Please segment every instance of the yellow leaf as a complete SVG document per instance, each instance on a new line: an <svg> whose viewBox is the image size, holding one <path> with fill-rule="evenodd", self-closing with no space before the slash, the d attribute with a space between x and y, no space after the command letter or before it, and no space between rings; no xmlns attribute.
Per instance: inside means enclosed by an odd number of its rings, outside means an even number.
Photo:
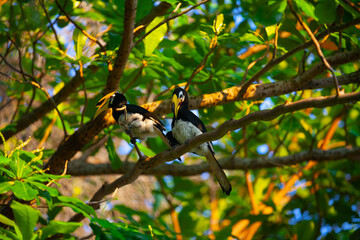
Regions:
<svg viewBox="0 0 360 240"><path fill-rule="evenodd" d="M224 21L224 17L223 14L219 14L219 16L218 14L215 20L214 19L213 29L216 35L218 35L220 33L224 26L223 19Z"/></svg>

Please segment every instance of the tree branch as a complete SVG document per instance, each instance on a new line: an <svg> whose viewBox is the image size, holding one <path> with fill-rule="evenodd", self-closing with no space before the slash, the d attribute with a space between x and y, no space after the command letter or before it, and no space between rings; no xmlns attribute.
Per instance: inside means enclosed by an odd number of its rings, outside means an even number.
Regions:
<svg viewBox="0 0 360 240"><path fill-rule="evenodd" d="M17 133L23 130L38 120L42 118L49 112L54 109L54 104L49 100L45 101L42 105L32 111L31 113L23 115L15 124L12 128L14 130L6 130L2 132L6 140L13 136ZM52 97L53 100L57 105L66 100L68 96L76 90L80 86L82 82L81 78L79 74L78 74L69 81L57 94Z"/></svg>
<svg viewBox="0 0 360 240"><path fill-rule="evenodd" d="M139 39L136 41L134 45L137 45L139 43L150 34L155 30L161 26L162 25L169 21L178 17L185 14L193 9L194 9L199 6L209 1L210 0L203 0L197 4L173 16L170 16L162 21L151 29Z"/></svg>
<svg viewBox="0 0 360 240"><path fill-rule="evenodd" d="M340 96L322 97L304 99L299 101L278 106L270 110L264 110L252 113L245 116L238 120L228 120L215 130L199 135L191 139L186 143L176 147L171 150L166 150L152 157L145 159L141 159L125 174L111 183L104 183L102 187L96 192L90 202L97 202L107 195L111 193L116 189L135 181L144 170L155 168L164 163L178 158L200 144L210 141L214 141L221 138L230 131L236 130L256 121L270 121L286 113L292 112L308 108L320 108L357 101L360 101L360 92L345 94ZM77 214L68 221L79 221L83 219L82 214ZM348 157L358 156L360 152L357 147L355 153L345 155ZM301 157L292 157L292 164L297 163ZM312 158L316 160L322 158L316 155L317 150L313 150L314 154ZM254 166L256 162L250 161L245 161L249 167ZM332 152L329 159L333 156L338 156L339 152ZM234 165L234 160L230 158L230 164ZM99 208L98 204L92 206L95 208ZM258 167L264 167L264 162L263 165L258 164ZM54 163L59 164L61 159L60 159ZM65 157L61 160L66 162ZM277 166L272 161L272 165ZM106 115L110 115L109 111ZM269 164L267 160L266 164Z"/></svg>
<svg viewBox="0 0 360 240"><path fill-rule="evenodd" d="M304 99L294 102L287 103L277 106L270 110L264 110L251 113L237 120L232 119L225 122L216 129L197 136L191 139L185 144L178 146L172 150L167 150L148 159L145 165L146 169L155 167L165 162L173 160L190 151L195 147L205 142L218 140L230 131L236 130L257 121L270 121L284 114L297 111L308 108L321 108L347 103L360 101L360 92L356 92L354 93L350 93L340 96L320 97Z"/></svg>
<svg viewBox="0 0 360 240"><path fill-rule="evenodd" d="M152 9L149 14L145 17L138 23L137 23L135 28L134 37L140 36L139 35L140 33L146 29L146 28L156 17L165 15L172 5L166 2L160 2L160 4L152 8Z"/></svg>
<svg viewBox="0 0 360 240"><path fill-rule="evenodd" d="M299 51L307 48L311 46L313 43L312 41L307 41L307 42L289 51L280 57L275 59L273 59L269 62L259 71L251 77L248 81L241 85L243 88L239 95L241 96L247 92L247 88L254 82L256 81L270 69L286 59L294 54ZM357 18L352 21L340 26L334 26L321 33L316 36L316 39L321 39L331 33L339 31L355 25L360 23L360 18Z"/></svg>
<svg viewBox="0 0 360 240"><path fill-rule="evenodd" d="M105 94L109 93L118 89L119 83L126 65L128 58L129 54L130 54L133 42L133 32L135 23L137 0L126 0L125 3L124 27L123 37L118 52L112 72L111 70L109 73L105 90Z"/></svg>
<svg viewBox="0 0 360 240"><path fill-rule="evenodd" d="M336 76L332 67L328 62L325 57L321 49L320 44L310 29L307 25L302 19L300 15L296 12L294 8L291 0L287 0L288 4L292 12L296 18L298 22L299 22L308 34L310 37L319 56L322 62L331 73L333 77L336 89L337 95L340 95L339 85Z"/></svg>
<svg viewBox="0 0 360 240"><path fill-rule="evenodd" d="M99 117L91 120L77 131L59 146L57 150L48 162L47 166L51 166L50 171L52 173L62 173L65 161L70 159L100 132L104 128L114 123L110 112L107 113L103 119ZM191 99L190 105L192 109L199 108L209 107L236 101L237 92L241 91L239 87L233 87L220 92L199 96ZM297 90L290 87L294 86L285 81L275 83L254 85L254 89L250 88L252 95L249 94L248 99L258 99L271 96L275 96L277 94L285 94L286 89L290 92ZM143 107L147 107L151 111L157 111L157 115L171 112L170 111L170 103L168 100L164 100L142 105ZM331 86L333 85L332 78L326 78L324 79L318 79L310 82L305 86L311 89L322 87ZM346 84L360 81L360 71L345 75L339 77L340 84Z"/></svg>
<svg viewBox="0 0 360 240"><path fill-rule="evenodd" d="M334 86L332 81L332 85L325 85L321 81L312 81L313 78L326 70L326 68L322 63L318 63L311 68L292 80L282 81L266 84L254 84L249 86L244 94L241 95L242 87L238 86L231 87L218 92L194 97L190 97L190 109L195 109L206 108L242 100L259 100L268 97L276 96L304 89L305 86L311 85L316 86L316 88L330 87ZM352 51L344 53L339 53L326 59L334 66L336 66L360 59L360 49L356 49ZM160 100L151 103L143 104L142 107L160 116L171 112L170 98L166 100ZM343 84L341 81L345 79L338 78L339 84ZM357 83L359 79L357 74ZM327 79L325 83L328 83Z"/></svg>
<svg viewBox="0 0 360 240"><path fill-rule="evenodd" d="M269 168L283 166L289 166L295 164L312 160L317 162L330 161L334 161L346 158L359 158L360 148L337 148L339 149L321 150L316 149L311 151L305 151L284 157L279 157L239 158L234 158L228 157L219 159L219 163L224 169L233 170L243 170L252 169ZM202 173L211 171L208 163L204 161L200 164L186 165L179 163L165 164L152 168L144 170L142 174L146 175L163 176L161 175L184 176L190 176L202 174ZM83 164L80 166L75 164L69 163L68 171L67 173L73 176L103 175L110 174L126 174L137 164L129 162L123 162L122 166L118 170L113 170L110 163L100 164Z"/></svg>

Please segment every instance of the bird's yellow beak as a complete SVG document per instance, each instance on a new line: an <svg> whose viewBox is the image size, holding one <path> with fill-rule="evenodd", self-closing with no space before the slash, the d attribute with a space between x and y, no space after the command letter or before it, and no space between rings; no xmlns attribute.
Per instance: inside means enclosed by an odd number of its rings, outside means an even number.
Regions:
<svg viewBox="0 0 360 240"><path fill-rule="evenodd" d="M179 99L175 93L172 98L172 110L174 114L175 118L177 118L179 107L180 109L180 103L181 103Z"/></svg>
<svg viewBox="0 0 360 240"><path fill-rule="evenodd" d="M96 105L97 108L98 106L98 108L94 115L94 119L103 112L109 109L109 103L110 97L116 92L112 92L108 94L101 99L100 100Z"/></svg>

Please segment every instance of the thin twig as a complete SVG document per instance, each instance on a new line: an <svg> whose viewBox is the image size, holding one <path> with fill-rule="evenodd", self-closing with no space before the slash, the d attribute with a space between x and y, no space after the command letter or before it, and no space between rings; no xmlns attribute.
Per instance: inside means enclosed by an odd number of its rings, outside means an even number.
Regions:
<svg viewBox="0 0 360 240"><path fill-rule="evenodd" d="M344 10L342 6L340 5L339 4L338 14L337 14L340 20L340 25L344 24L343 23ZM340 29L339 34L339 50L341 53L342 49L342 32Z"/></svg>
<svg viewBox="0 0 360 240"><path fill-rule="evenodd" d="M49 26L54 34L55 38L56 41L60 50L63 50L63 47L59 40L58 35L57 37L57 33L53 25L53 23L52 23L47 10L46 9L45 5L44 0L41 0L40 3L41 7L42 7L46 17L50 25L51 26Z"/></svg>
<svg viewBox="0 0 360 240"><path fill-rule="evenodd" d="M242 84L245 80L247 76L249 70L259 61L263 59L268 55L269 51L269 45L267 45L266 52L260 57L249 64L246 69L243 77L241 82Z"/></svg>
<svg viewBox="0 0 360 240"><path fill-rule="evenodd" d="M272 60L273 61L270 61L254 75L245 83L241 85L242 89L239 93L240 98L244 95L251 84L256 81L263 75L272 68L281 62L293 55L299 51L311 46L312 42L313 41L308 41L303 44L294 48L286 53L280 57ZM335 26L326 30L318 35L316 39L320 39L329 34L335 32L340 31L349 27L360 23L360 18L357 18L352 21L340 26Z"/></svg>
<svg viewBox="0 0 360 240"><path fill-rule="evenodd" d="M183 15L199 6L209 1L210 0L204 0L199 3L177 14L173 16L170 16L162 21L147 32L139 39L135 42L133 46L135 46L139 43L150 34L155 30L161 26L162 25L173 19L174 19L182 15Z"/></svg>
<svg viewBox="0 0 360 240"><path fill-rule="evenodd" d="M67 133L65 124L61 114L57 107L56 103L54 101L51 97L46 88L41 85L35 78L34 76L25 73L25 72L22 67L22 60L21 62L22 56L21 51L19 47L17 45L11 38L8 34L9 41L10 40L17 50L18 51L19 59L19 65L20 71L18 70L16 71L20 72L26 82L27 80L25 76L26 76L30 77L31 81L30 82L32 85L37 87L44 92L48 100L50 100L54 106L54 107L57 112L62 123L64 134L64 138L66 138L68 134ZM13 66L7 62L5 58L0 55L4 62L6 62L8 66Z"/></svg>
<svg viewBox="0 0 360 240"><path fill-rule="evenodd" d="M83 29L73 20L71 18L67 12L65 10L59 3L58 0L55 0L55 2L58 7L61 11L75 27L79 29L83 34L91 40L97 43L101 49L102 52L106 53L106 49L105 48L98 39L94 37L88 33Z"/></svg>
<svg viewBox="0 0 360 240"><path fill-rule="evenodd" d="M292 12L298 21L303 27L310 37L320 58L323 63L326 67L331 73L333 77L336 88L336 89L337 96L340 96L339 84L337 78L333 69L329 63L326 59L321 49L320 45L318 41L310 29L307 25L302 19L301 17L295 10L291 0L287 0L288 4L289 5Z"/></svg>
<svg viewBox="0 0 360 240"><path fill-rule="evenodd" d="M214 44L211 48L209 52L208 52L200 63L195 69L192 73L186 84L185 89L187 92L189 88L191 83L194 78L204 67L208 58L214 51L217 46L217 44Z"/></svg>
<svg viewBox="0 0 360 240"><path fill-rule="evenodd" d="M183 239L182 237L181 230L179 222L177 212L176 214L175 208L169 196L170 195L166 193L165 189L165 185L164 181L161 177L157 177L158 182L160 186L160 190L168 204L169 204L171 218L173 223L174 229L176 235L176 239L178 240L182 240Z"/></svg>
<svg viewBox="0 0 360 240"><path fill-rule="evenodd" d="M122 92L124 95L128 89L132 86L141 75L143 71L144 67L148 66L147 65L147 62L144 60L143 59L142 64L139 70L139 71L129 84L125 88Z"/></svg>
<svg viewBox="0 0 360 240"><path fill-rule="evenodd" d="M84 76L83 71L83 65L81 59L79 62L79 67L80 65L79 71L80 77L82 81L82 83L84 94L84 101L85 99L83 110L82 109L81 121L80 126L83 126L84 116L85 118L85 113L87 106L88 101L87 98L87 94L86 89Z"/></svg>
<svg viewBox="0 0 360 240"><path fill-rule="evenodd" d="M274 47L273 52L272 60L276 58L277 53L278 43L279 30L280 22L278 22L275 29Z"/></svg>

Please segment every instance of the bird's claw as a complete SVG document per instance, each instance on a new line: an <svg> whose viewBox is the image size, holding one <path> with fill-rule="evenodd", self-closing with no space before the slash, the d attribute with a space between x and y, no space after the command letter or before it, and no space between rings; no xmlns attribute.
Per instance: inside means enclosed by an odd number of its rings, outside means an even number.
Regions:
<svg viewBox="0 0 360 240"><path fill-rule="evenodd" d="M136 138L131 138L130 141L134 146L136 143Z"/></svg>

